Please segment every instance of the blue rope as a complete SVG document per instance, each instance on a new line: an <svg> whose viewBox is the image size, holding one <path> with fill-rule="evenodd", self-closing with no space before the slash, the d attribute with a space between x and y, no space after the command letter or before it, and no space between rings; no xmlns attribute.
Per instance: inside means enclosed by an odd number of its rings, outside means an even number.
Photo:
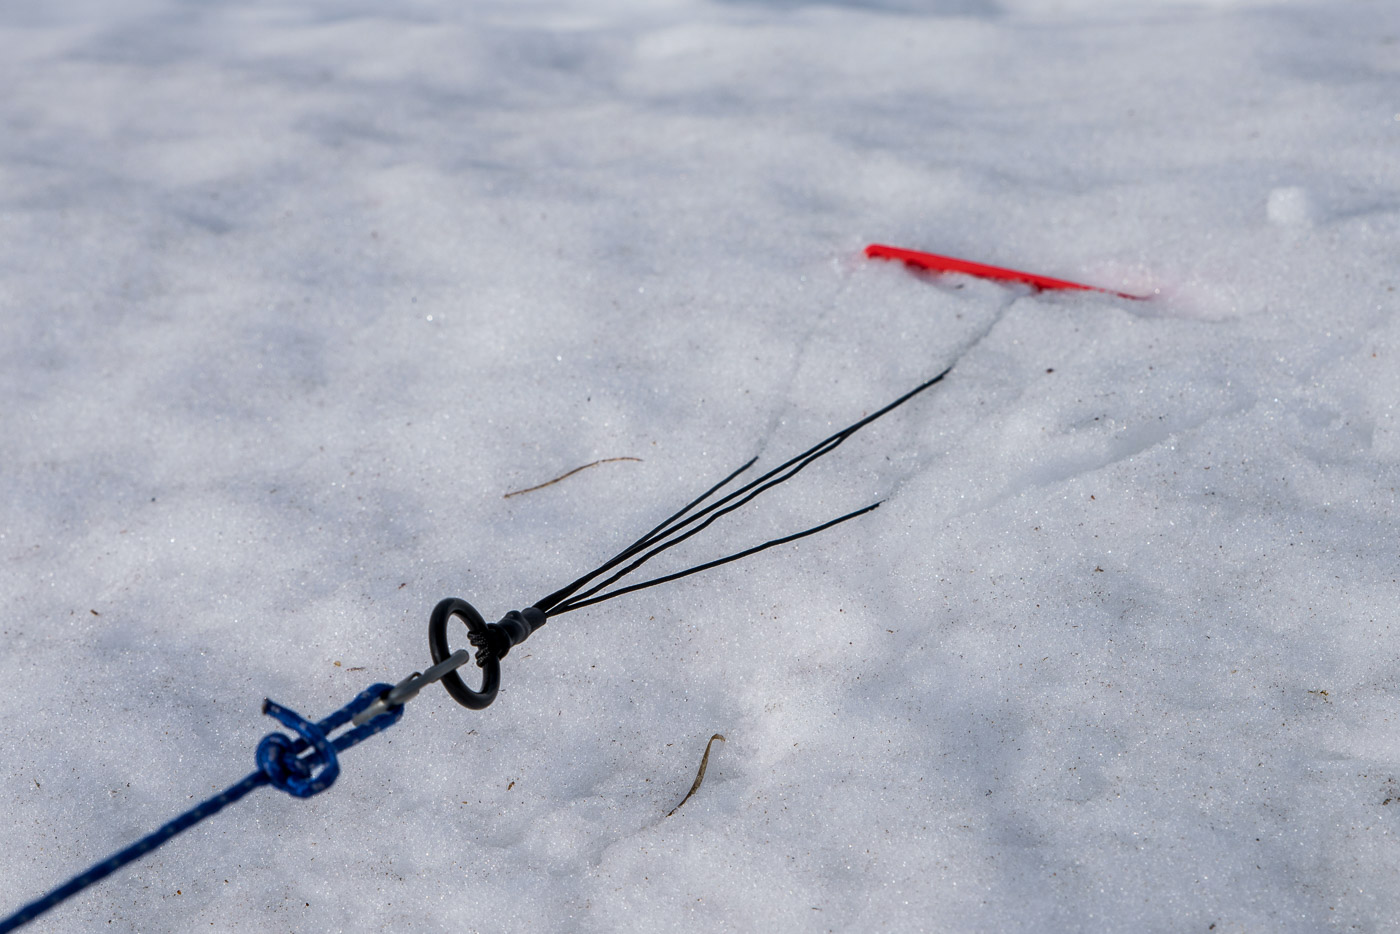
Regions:
<svg viewBox="0 0 1400 934"><path fill-rule="evenodd" d="M147 853L266 783L297 797L307 798L328 788L339 774L338 754L394 724L402 717L403 705L396 706L331 741L327 734L350 721L391 689L389 684L375 684L360 693L349 704L316 724L269 700L264 702L263 711L297 733L300 738L294 740L281 733L271 733L260 742L256 752L257 770L213 797L195 806L146 836L0 921L0 934L11 932Z"/></svg>

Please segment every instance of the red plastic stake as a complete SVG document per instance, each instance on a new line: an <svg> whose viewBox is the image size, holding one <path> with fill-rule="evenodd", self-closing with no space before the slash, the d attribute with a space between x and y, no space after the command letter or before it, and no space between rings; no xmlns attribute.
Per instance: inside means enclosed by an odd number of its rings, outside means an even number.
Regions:
<svg viewBox="0 0 1400 934"><path fill-rule="evenodd" d="M991 280L1024 283L1038 290L1081 290L1094 291L1139 301L1146 300L1149 296L1141 296L1010 269L977 263L951 257L878 244L871 244L865 248L865 255L870 258L898 260L917 268L939 273L959 273Z"/></svg>

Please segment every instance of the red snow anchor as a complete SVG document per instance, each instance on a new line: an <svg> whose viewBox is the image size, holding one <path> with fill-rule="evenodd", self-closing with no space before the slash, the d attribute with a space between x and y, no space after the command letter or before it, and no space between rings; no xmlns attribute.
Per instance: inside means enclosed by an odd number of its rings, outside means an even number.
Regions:
<svg viewBox="0 0 1400 934"><path fill-rule="evenodd" d="M992 280L1024 283L1037 290L1081 290L1094 291L1133 300L1145 300L1150 296L1141 296L1005 268L977 263L951 257L872 243L864 250L868 258L898 260L917 268L938 273L959 273Z"/></svg>

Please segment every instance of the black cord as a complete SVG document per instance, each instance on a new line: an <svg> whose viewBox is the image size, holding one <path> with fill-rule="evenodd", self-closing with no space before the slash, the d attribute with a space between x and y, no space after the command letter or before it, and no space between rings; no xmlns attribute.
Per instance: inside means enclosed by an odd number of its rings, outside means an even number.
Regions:
<svg viewBox="0 0 1400 934"><path fill-rule="evenodd" d="M879 410L857 421L739 488L715 500L692 514L688 514L753 465L757 458L750 460L600 566L537 602L534 607L549 616L557 615L706 570L821 531L877 508L878 503L791 536L773 540L735 554L669 575L594 596L640 567L662 552L698 534L719 518L742 507L764 492L794 477L813 462L834 450L862 428L893 410L940 381L951 371L949 367ZM638 559L585 591L591 582L639 554ZM700 523L682 534L676 533L702 519Z"/></svg>

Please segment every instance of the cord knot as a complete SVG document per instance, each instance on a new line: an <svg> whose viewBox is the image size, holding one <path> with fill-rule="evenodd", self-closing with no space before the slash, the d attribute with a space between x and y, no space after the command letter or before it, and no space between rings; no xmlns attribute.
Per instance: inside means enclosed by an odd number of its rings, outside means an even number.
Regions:
<svg viewBox="0 0 1400 934"><path fill-rule="evenodd" d="M333 741L328 738L328 734L351 722L360 713L388 694L392 688L390 684L377 683L360 692L349 704L317 723L312 723L297 713L270 700L264 700L263 712L297 733L300 738L294 740L281 733L268 734L259 744L256 751L258 769L273 786L297 797L309 797L331 787L340 772L337 754L396 723L404 713L401 703L376 714L366 722L341 734Z"/></svg>
<svg viewBox="0 0 1400 934"><path fill-rule="evenodd" d="M484 667L490 661L503 659L512 647L523 642L535 631L545 624L546 614L534 606L522 610L509 611L499 622L487 624L483 620L467 618L468 642L477 649L475 656L478 667Z"/></svg>
<svg viewBox="0 0 1400 934"><path fill-rule="evenodd" d="M259 770L266 774L271 785L296 797L310 797L330 787L339 775L340 767L335 749L320 726L305 719L295 712L266 699L262 711L292 729L302 738L297 742L281 733L272 733L263 738L255 752ZM307 748L313 749L309 755L300 755Z"/></svg>

